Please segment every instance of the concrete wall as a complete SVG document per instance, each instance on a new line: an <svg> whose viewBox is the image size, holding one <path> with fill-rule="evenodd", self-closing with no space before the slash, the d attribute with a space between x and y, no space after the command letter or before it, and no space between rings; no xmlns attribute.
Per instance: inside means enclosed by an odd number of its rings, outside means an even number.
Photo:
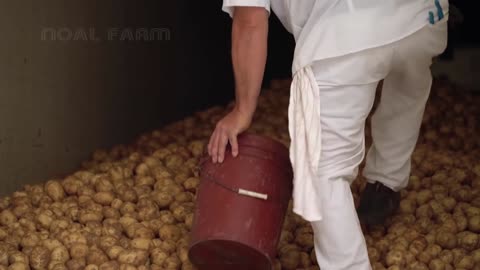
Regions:
<svg viewBox="0 0 480 270"><path fill-rule="evenodd" d="M0 31L2 38L0 45L0 196L11 192L25 184L44 181L51 177L73 171L81 161L87 158L94 149L131 141L138 134L162 125L208 105L227 101L233 93L228 51L228 32L223 28L228 27L228 19L219 13L219 1L201 5L206 10L212 10L212 14L199 13L201 7L193 7L185 1L134 1L118 0L96 1L92 0L72 1L51 0L47 1L16 0L0 2ZM114 35L109 41L108 31L124 31L128 26L133 31L139 28L164 28L163 37L148 41L122 40L120 35ZM60 32L60 37L53 37L50 32L42 40L42 32L46 29L53 29ZM68 30L77 36L75 41L74 35L68 41ZM95 33L93 41L89 34L91 28ZM209 20L200 20L208 16Z"/></svg>

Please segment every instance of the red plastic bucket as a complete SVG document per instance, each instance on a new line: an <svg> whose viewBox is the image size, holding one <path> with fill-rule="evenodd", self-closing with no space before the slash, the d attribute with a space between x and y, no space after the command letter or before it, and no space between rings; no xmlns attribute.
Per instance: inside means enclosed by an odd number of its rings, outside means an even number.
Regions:
<svg viewBox="0 0 480 270"><path fill-rule="evenodd" d="M275 256L278 243L292 190L292 182L293 176L288 149L277 141L261 136L249 134L243 134L238 137L239 149L239 155L233 159L228 149L224 162L216 165L210 159L206 159L201 168L201 181L197 194L195 214L191 234L191 244L189 250L189 259L200 270L232 269L271 270L273 265L272 261Z"/></svg>

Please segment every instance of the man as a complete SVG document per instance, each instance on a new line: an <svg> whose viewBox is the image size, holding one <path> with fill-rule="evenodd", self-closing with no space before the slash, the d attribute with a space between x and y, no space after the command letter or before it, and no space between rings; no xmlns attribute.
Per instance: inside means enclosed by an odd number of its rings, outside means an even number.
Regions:
<svg viewBox="0 0 480 270"><path fill-rule="evenodd" d="M231 145L233 157L238 155L237 135L247 129L251 123L261 86L266 58L269 13L273 10L284 26L295 37L296 45L292 69L293 76L289 108L290 156L294 171L293 210L312 224L317 259L321 270L342 269L372 269L358 218L367 224L379 224L395 211L399 203L399 191L407 185L410 172L410 159L417 140L425 105L429 95L432 81L430 66L433 58L445 51L447 38L448 0L224 0L222 9L233 18L232 33L232 55L236 92L236 103L233 110L219 121L210 139L208 150L214 162L223 162L227 143ZM384 79L381 101L372 119L372 131L373 145L368 152L364 174L368 184L363 194L357 216L349 185L357 177L358 167L365 155L364 129L365 121L373 105L377 84Z"/></svg>

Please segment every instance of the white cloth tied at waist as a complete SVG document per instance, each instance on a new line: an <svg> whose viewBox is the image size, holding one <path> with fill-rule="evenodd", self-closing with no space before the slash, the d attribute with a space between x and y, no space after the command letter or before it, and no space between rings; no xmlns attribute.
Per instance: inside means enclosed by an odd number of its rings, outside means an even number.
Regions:
<svg viewBox="0 0 480 270"><path fill-rule="evenodd" d="M294 75L291 86L289 108L288 107L289 131L291 140L290 149L290 159L292 164L294 175L293 184L293 211L308 221L318 221L322 219L322 211L321 200L317 193L320 192L315 186L313 181L320 181L318 170L322 147L321 146L320 96L319 88L310 65L298 70Z"/></svg>

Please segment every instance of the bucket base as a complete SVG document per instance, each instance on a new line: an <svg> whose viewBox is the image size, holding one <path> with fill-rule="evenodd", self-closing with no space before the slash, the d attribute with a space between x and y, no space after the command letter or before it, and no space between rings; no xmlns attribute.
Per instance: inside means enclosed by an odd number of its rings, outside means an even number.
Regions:
<svg viewBox="0 0 480 270"><path fill-rule="evenodd" d="M268 256L246 245L237 242L226 240L207 240L192 245L189 251L189 257L193 264L200 270L243 270L247 269L252 270L272 270L272 264Z"/></svg>

